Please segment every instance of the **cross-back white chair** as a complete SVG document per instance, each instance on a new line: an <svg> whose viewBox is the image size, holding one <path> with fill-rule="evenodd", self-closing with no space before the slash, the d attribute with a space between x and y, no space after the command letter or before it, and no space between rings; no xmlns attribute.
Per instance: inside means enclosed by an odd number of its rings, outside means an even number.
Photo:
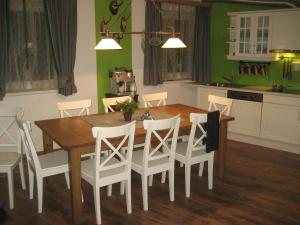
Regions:
<svg viewBox="0 0 300 225"><path fill-rule="evenodd" d="M17 128L14 133L13 131L15 124L15 117L18 112L23 112L22 108L0 108L0 119L1 117L0 126L0 136L1 140L0 145L0 173L7 173L8 179L9 204L10 209L14 209L14 188L13 171L16 166L19 165L20 174L21 178L22 189L25 190L26 186L24 175L23 160L22 148L21 143L21 138Z"/></svg>
<svg viewBox="0 0 300 225"><path fill-rule="evenodd" d="M84 99L86 100L70 101L62 102L58 102L57 105L58 108L60 113L60 117L62 118L75 116L88 115L90 114L90 110L89 109L91 106L91 99ZM90 154L85 154L80 157L86 157L91 156L95 153L88 153ZM74 114L75 111L77 111L77 114Z"/></svg>
<svg viewBox="0 0 300 225"><path fill-rule="evenodd" d="M158 92L160 93L143 94L142 97L144 103L144 107L147 108L149 107L166 105L167 94L169 93L165 92ZM156 101L156 105L152 105L155 103Z"/></svg>
<svg viewBox="0 0 300 225"><path fill-rule="evenodd" d="M58 101L57 106L60 112L60 116L61 118L68 117L72 117L71 111L76 111L80 110L77 116L85 115L89 115L90 113L89 109L91 106L91 99L84 99L86 100L71 101L63 102L59 102Z"/></svg>
<svg viewBox="0 0 300 225"><path fill-rule="evenodd" d="M212 111L219 110L220 112L220 117L221 115L222 114L227 116L231 115L230 114L232 103L233 100L229 98L212 95L208 95L208 99L209 105L208 111Z"/></svg>
<svg viewBox="0 0 300 225"><path fill-rule="evenodd" d="M133 99L129 96L121 96L121 97L105 98L102 99L104 107L105 113L114 112L115 110L111 107L117 105L118 102L130 101Z"/></svg>
<svg viewBox="0 0 300 225"><path fill-rule="evenodd" d="M94 159L87 160L81 162L82 173L81 171L82 178L93 186L94 194L94 200L97 224L101 224L100 197L100 188L109 185L120 182L126 182L126 197L127 211L130 215L132 211L131 198L131 166L135 126L135 121L130 123L125 125L114 127L93 127L92 130L93 135L96 140L96 144L95 149L96 155ZM106 144L112 152L108 155L101 154L102 144ZM111 138L118 138L122 140L117 145L111 142ZM126 153L121 152L123 147L127 149Z"/></svg>
<svg viewBox="0 0 300 225"><path fill-rule="evenodd" d="M68 189L70 189L68 157L66 151L62 150L57 151L45 154L38 156L33 142L30 133L29 133L31 129L29 121L22 121L20 114L17 114L16 118L22 138L22 142L24 147L27 159L29 179L29 183L30 191L29 195L30 199L33 199L34 179L36 177L37 184L38 202L38 212L42 214L43 190L43 178L54 175L60 174L64 174L66 179Z"/></svg>
<svg viewBox="0 0 300 225"><path fill-rule="evenodd" d="M104 110L106 114L110 112L115 112L114 108L111 106L114 106L118 104L116 103L127 101L132 101L132 98L129 96L121 96L121 97L103 98L102 101L104 106ZM107 195L110 196L112 195L112 185L110 185L108 186ZM120 190L121 194L123 194L124 186L122 182L121 188ZM106 154L110 153L106 151Z"/></svg>
<svg viewBox="0 0 300 225"><path fill-rule="evenodd" d="M148 193L147 180L148 176L167 171L169 172L169 183L170 201L174 201L174 171L175 153L178 133L180 121L180 116L178 115L172 118L160 120L144 120L143 123L144 129L147 130L146 134L145 145L144 150L133 151L132 168L133 170L141 175L142 185L143 207L146 212L148 209ZM158 140L159 144L154 148L151 147L151 139L155 138ZM170 137L172 139L171 144L169 141ZM165 150L160 151L161 147ZM163 134L159 132L164 131Z"/></svg>
<svg viewBox="0 0 300 225"><path fill-rule="evenodd" d="M205 144L203 144L203 140L206 136L206 132L204 129L203 124L207 122L207 114L203 114L191 113L190 116L190 122L192 122L192 125L188 142L182 142L177 144L177 148L175 157L178 162L185 164L185 187L186 197L190 197L190 184L191 170L191 166L195 164L199 164L204 165L204 162L208 162L208 188L211 190L213 186L213 173L214 155L214 151L207 153ZM197 137L195 136L197 128L200 130L201 136ZM199 176L202 176L203 166L202 165L202 170Z"/></svg>

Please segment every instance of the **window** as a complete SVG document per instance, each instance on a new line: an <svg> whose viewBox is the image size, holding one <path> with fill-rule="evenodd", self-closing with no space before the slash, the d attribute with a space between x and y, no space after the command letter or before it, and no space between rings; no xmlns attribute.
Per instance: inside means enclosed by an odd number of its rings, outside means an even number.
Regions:
<svg viewBox="0 0 300 225"><path fill-rule="evenodd" d="M9 29L10 27L9 40L10 44L9 61L6 88L6 92L14 92L31 91L55 89L57 88L57 78L53 61L47 23L43 0L14 0L10 2Z"/></svg>
<svg viewBox="0 0 300 225"><path fill-rule="evenodd" d="M183 41L188 47L183 49L165 49L162 51L163 57L163 81L180 80L192 79L192 68L193 46L194 31L195 15L195 9L193 6L179 5L174 4L162 3L162 30L168 30L170 26L174 27L176 31L181 33L181 37Z"/></svg>

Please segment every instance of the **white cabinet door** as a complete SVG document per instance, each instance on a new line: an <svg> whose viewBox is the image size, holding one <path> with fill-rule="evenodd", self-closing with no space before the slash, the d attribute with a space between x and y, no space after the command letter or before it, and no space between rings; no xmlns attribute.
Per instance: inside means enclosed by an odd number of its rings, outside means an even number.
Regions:
<svg viewBox="0 0 300 225"><path fill-rule="evenodd" d="M272 17L273 22L272 27L272 49L284 49L299 50L300 48L300 11L299 9L294 11L280 12L276 12Z"/></svg>
<svg viewBox="0 0 300 225"><path fill-rule="evenodd" d="M258 60L262 59L269 60L271 59L271 55L269 52L271 45L270 37L271 35L271 16L266 13L242 13L231 16L231 23L235 23L230 25L229 50L228 59L239 60Z"/></svg>
<svg viewBox="0 0 300 225"><path fill-rule="evenodd" d="M274 140L288 143L293 144L300 144L300 107L284 105L275 104L271 103L263 103L262 117L261 132L261 137Z"/></svg>
<svg viewBox="0 0 300 225"><path fill-rule="evenodd" d="M208 95L210 94L218 96L225 97L227 96L227 90L214 89L212 88L198 87L197 94L197 107L202 109L206 109L207 110L209 105L208 100Z"/></svg>
<svg viewBox="0 0 300 225"><path fill-rule="evenodd" d="M229 129L228 127L229 132L233 132L235 133L253 136L259 136L260 132L261 115L262 103L256 102L245 101L237 100L233 100L233 106L232 104L231 114L235 119L235 120L229 123Z"/></svg>

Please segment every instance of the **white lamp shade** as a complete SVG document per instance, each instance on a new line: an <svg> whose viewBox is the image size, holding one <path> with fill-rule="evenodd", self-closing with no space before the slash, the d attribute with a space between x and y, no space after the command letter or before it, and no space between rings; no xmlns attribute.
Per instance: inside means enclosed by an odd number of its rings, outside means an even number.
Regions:
<svg viewBox="0 0 300 225"><path fill-rule="evenodd" d="M180 39L175 37L172 37L168 39L162 46L162 48L185 48L187 47Z"/></svg>
<svg viewBox="0 0 300 225"><path fill-rule="evenodd" d="M122 49L122 47L112 38L103 38L96 46L94 49L97 50L107 50L118 49Z"/></svg>

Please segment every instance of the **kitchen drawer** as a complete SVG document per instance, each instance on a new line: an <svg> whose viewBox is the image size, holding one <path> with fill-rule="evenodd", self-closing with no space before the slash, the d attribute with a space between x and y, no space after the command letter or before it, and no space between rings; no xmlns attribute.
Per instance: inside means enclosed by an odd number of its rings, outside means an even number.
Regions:
<svg viewBox="0 0 300 225"><path fill-rule="evenodd" d="M292 96L271 95L273 94L264 94L264 97L263 102L266 103L271 103L285 105L295 106L300 107L300 96L290 97Z"/></svg>

